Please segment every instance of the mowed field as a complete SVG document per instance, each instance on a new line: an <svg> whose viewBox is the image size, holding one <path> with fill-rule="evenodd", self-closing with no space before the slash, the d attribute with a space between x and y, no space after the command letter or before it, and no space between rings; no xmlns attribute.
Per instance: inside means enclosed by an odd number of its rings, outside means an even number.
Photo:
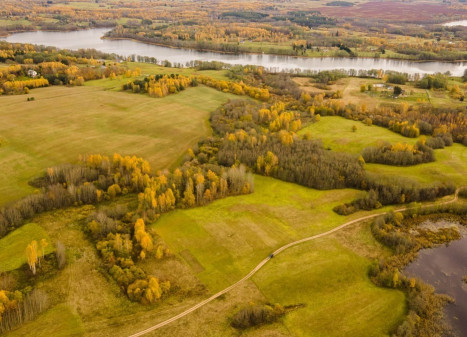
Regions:
<svg viewBox="0 0 467 337"><path fill-rule="evenodd" d="M33 90L29 96L35 97L35 101L26 102L26 96L1 96L0 101L0 142L0 204L17 199L34 191L26 182L42 173L45 168L58 164L77 161L80 154L99 153L109 155L118 152L124 155L135 155L143 157L149 161L153 169L163 169L175 164L183 153L209 132L208 119L210 112L234 96L202 86L188 89L178 94L156 99L148 96L128 93L107 91L100 87L52 87Z"/></svg>

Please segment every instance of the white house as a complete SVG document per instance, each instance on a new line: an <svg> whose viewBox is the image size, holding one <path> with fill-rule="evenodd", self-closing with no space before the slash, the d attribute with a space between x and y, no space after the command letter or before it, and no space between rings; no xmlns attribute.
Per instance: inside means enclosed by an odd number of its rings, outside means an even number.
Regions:
<svg viewBox="0 0 467 337"><path fill-rule="evenodd" d="M33 69L29 69L27 74L28 74L29 77L34 78L39 74L34 70Z"/></svg>

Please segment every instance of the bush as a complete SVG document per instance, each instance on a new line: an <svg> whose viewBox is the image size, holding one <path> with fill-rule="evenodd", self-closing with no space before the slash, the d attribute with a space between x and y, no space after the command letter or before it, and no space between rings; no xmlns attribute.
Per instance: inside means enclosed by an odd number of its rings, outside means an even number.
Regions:
<svg viewBox="0 0 467 337"><path fill-rule="evenodd" d="M58 241L57 240L56 248L56 252L57 264L59 269L63 269L66 263L66 251L65 247L62 242Z"/></svg>
<svg viewBox="0 0 467 337"><path fill-rule="evenodd" d="M407 76L403 74L393 73L389 73L391 74L388 74L387 82L390 83L395 84L399 84L403 85L405 84L407 80Z"/></svg>
<svg viewBox="0 0 467 337"><path fill-rule="evenodd" d="M458 196L463 198L467 198L467 187L464 187L460 189L458 195Z"/></svg>
<svg viewBox="0 0 467 337"><path fill-rule="evenodd" d="M402 88L398 86L395 86L394 89L394 96L396 96L396 97L400 95L402 92Z"/></svg>
<svg viewBox="0 0 467 337"><path fill-rule="evenodd" d="M285 313L284 309L281 305L277 304L273 306L267 305L251 305L242 309L235 314L232 319L231 325L235 328L240 329L246 329L250 327L259 326L259 325L271 323L275 321Z"/></svg>
<svg viewBox="0 0 467 337"><path fill-rule="evenodd" d="M438 73L434 75L425 75L417 84L417 86L423 89L446 89L447 87L448 80L446 76L442 74Z"/></svg>

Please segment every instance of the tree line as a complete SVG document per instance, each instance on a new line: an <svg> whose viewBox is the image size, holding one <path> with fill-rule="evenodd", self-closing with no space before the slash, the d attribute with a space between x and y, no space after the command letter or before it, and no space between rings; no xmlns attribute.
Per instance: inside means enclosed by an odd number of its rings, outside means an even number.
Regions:
<svg viewBox="0 0 467 337"><path fill-rule="evenodd" d="M259 100L268 101L270 97L269 89L265 88L260 88L253 86L249 86L242 82L238 82L219 80L203 75L189 77L177 74L165 75L152 75L141 80L137 79L129 82L123 85L122 89L126 91L130 90L135 93L146 93L153 97L163 97L168 95L177 93L184 90L188 87L193 87L202 84L220 91L237 95L246 95Z"/></svg>
<svg viewBox="0 0 467 337"><path fill-rule="evenodd" d="M196 77L188 77L177 74L173 74L169 75L153 75L146 77L142 80L137 79L129 82L123 85L123 90L126 91L130 90L135 93L146 93L153 97L164 97L170 94L174 94L184 90L189 87L193 86L197 86L198 83Z"/></svg>

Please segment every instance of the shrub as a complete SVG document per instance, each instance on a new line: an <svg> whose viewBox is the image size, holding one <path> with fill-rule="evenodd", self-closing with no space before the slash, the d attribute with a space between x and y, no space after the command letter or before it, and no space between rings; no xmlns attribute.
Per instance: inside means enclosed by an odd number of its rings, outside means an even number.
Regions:
<svg viewBox="0 0 467 337"><path fill-rule="evenodd" d="M231 324L234 328L240 329L244 329L265 324L271 323L275 321L285 313L284 309L281 305L277 304L273 306L267 305L250 305L240 310L233 316Z"/></svg>

